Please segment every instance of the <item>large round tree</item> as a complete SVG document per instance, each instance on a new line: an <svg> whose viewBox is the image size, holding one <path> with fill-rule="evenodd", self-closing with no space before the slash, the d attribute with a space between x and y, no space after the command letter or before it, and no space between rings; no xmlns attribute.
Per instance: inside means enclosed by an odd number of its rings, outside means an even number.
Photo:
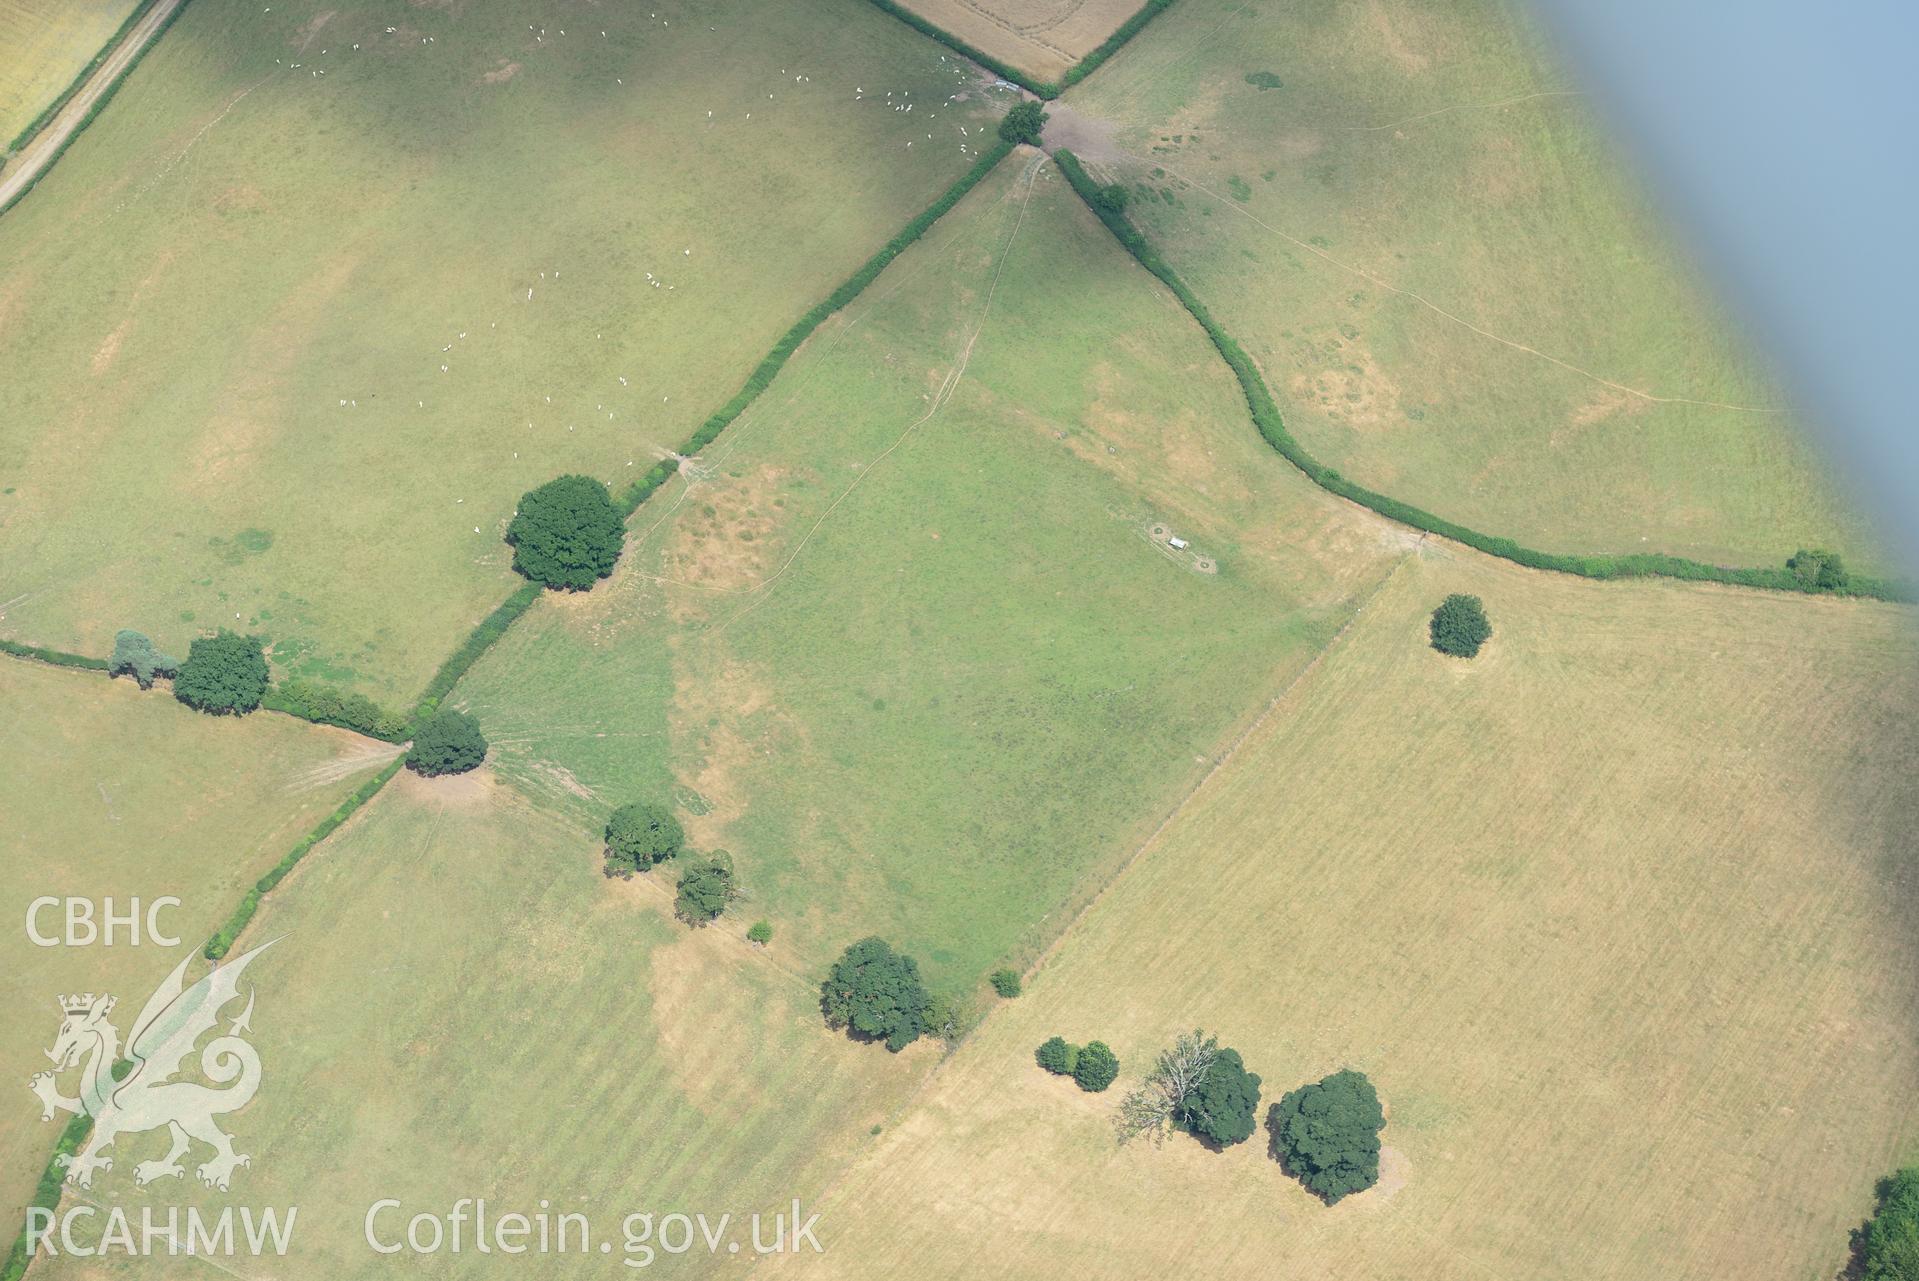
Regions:
<svg viewBox="0 0 1919 1281"><path fill-rule="evenodd" d="M213 714L245 714L257 708L268 686L268 668L260 640L223 630L216 636L192 640L187 658L174 678L173 691L177 698L194 709Z"/></svg>
<svg viewBox="0 0 1919 1281"><path fill-rule="evenodd" d="M470 771L483 762L489 746L474 718L458 711L441 711L419 724L406 759L407 766L419 774L429 777Z"/></svg>
<svg viewBox="0 0 1919 1281"><path fill-rule="evenodd" d="M1222 1146L1239 1143L1250 1137L1256 1128L1256 1109L1260 1093L1261 1077L1245 1071L1241 1056L1233 1049L1221 1048L1197 1086L1188 1092L1179 1106L1176 1118L1182 1128Z"/></svg>
<svg viewBox="0 0 1919 1281"><path fill-rule="evenodd" d="M916 962L909 956L896 952L879 937L869 937L848 947L833 966L821 989L822 1009L829 1027L848 1029L862 1039L883 1039L888 1049L897 1052L926 1032L931 1001L922 983Z"/></svg>
<svg viewBox="0 0 1919 1281"><path fill-rule="evenodd" d="M1289 1092L1268 1111L1271 1155L1329 1205L1377 1183L1383 1113L1376 1091L1364 1074L1349 1069Z"/></svg>
<svg viewBox="0 0 1919 1281"><path fill-rule="evenodd" d="M597 579L608 576L622 551L625 524L605 485L590 476L564 475L523 495L505 538L514 549L514 568L523 575L550 588L580 591L591 588Z"/></svg>
<svg viewBox="0 0 1919 1281"><path fill-rule="evenodd" d="M1479 597L1465 594L1451 594L1437 607L1428 623L1432 647L1451 656L1469 658L1476 656L1484 642L1490 637L1492 630Z"/></svg>
<svg viewBox="0 0 1919 1281"><path fill-rule="evenodd" d="M628 877L635 872L649 871L656 864L679 855L685 844L684 830L671 811L662 805L648 801L623 805L612 813L605 827L605 869L608 876Z"/></svg>

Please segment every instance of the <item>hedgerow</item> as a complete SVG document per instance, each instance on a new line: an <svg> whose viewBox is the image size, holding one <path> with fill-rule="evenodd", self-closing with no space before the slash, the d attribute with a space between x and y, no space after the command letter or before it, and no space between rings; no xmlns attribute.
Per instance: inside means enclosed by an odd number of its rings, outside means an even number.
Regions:
<svg viewBox="0 0 1919 1281"><path fill-rule="evenodd" d="M416 706L413 719L416 723L437 710L439 702L471 667L505 632L508 627L528 610L545 589L539 582L527 582L517 589L476 626L459 648L443 662Z"/></svg>
<svg viewBox="0 0 1919 1281"><path fill-rule="evenodd" d="M158 0L141 0L118 28L57 96L20 130L5 149L9 155L20 152L42 131L77 94L86 82L120 44L130 30L153 6Z"/></svg>
<svg viewBox="0 0 1919 1281"><path fill-rule="evenodd" d="M0 639L0 652L53 665L92 671L108 672L112 668L109 660L14 642Z"/></svg>
<svg viewBox="0 0 1919 1281"><path fill-rule="evenodd" d="M394 743L405 742L410 726L408 717L403 713L381 708L366 696L327 685L294 679L270 687L261 700L260 707L314 723L330 725Z"/></svg>
<svg viewBox="0 0 1919 1281"><path fill-rule="evenodd" d="M73 144L99 116L127 80L185 10L190 0L182 1L163 21L147 44L133 57L115 80L109 84L74 129L47 158L38 174L9 200L0 205L0 215L4 215L34 190L40 182Z"/></svg>
<svg viewBox="0 0 1919 1281"><path fill-rule="evenodd" d="M701 426L677 451L684 456L693 455L710 443L768 387L800 345L830 316L856 298L884 269L973 188L1014 148L1002 139L982 154L974 166L925 210L914 219L824 300L817 304L788 330L751 374L739 392Z"/></svg>
<svg viewBox="0 0 1919 1281"><path fill-rule="evenodd" d="M1035 80L1008 64L983 51L892 0L870 0L876 7L983 67L1005 80L1017 85L1042 98L1050 100L1058 96L1063 87L1058 83Z"/></svg>
<svg viewBox="0 0 1919 1281"><path fill-rule="evenodd" d="M1100 188L1069 150L1061 148L1054 157L1074 190L1141 266L1163 282L1205 332L1236 377L1257 430L1276 451L1320 487L1400 523L1438 535L1524 566L1602 580L1654 576L1796 592L1816 591L1894 601L1912 601L1917 598L1910 584L1852 576L1843 588L1810 588L1788 568L1724 567L1663 554L1581 555L1546 552L1524 546L1510 538L1488 535L1354 483L1315 459L1289 433L1256 365L1124 214L1099 198Z"/></svg>
<svg viewBox="0 0 1919 1281"><path fill-rule="evenodd" d="M58 1163L61 1157L75 1156L91 1134L94 1119L83 1112L75 1114L67 1123L37 1182L35 1191L27 1206L29 1212L34 1206L51 1211L57 1209L62 1193L66 1170ZM27 1223L23 1222L22 1230L15 1239L0 1272L0 1281L21 1281L29 1264Z"/></svg>
<svg viewBox="0 0 1919 1281"><path fill-rule="evenodd" d="M340 826L384 787L404 765L404 758L397 758L376 775L363 784L324 819L260 878L225 922L203 947L203 956L216 962L223 958L254 916L265 896L275 888L302 858Z"/></svg>
<svg viewBox="0 0 1919 1281"><path fill-rule="evenodd" d="M1149 0L1100 44L1065 72L1059 81L1038 80L987 53L892 0L870 0L880 9L999 76L1046 100L1055 99L1066 89L1080 82L1096 70L1155 17L1171 6L1174 0Z"/></svg>
<svg viewBox="0 0 1919 1281"><path fill-rule="evenodd" d="M1160 13L1171 7L1175 0L1148 0L1145 4L1098 46L1067 71L1061 80L1061 89L1069 88L1083 80L1098 68Z"/></svg>

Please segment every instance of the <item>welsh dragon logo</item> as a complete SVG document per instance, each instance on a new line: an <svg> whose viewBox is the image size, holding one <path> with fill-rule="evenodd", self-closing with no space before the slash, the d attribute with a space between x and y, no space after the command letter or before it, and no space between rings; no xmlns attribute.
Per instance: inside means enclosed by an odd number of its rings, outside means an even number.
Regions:
<svg viewBox="0 0 1919 1281"><path fill-rule="evenodd" d="M213 969L188 989L183 981L190 958L181 962L149 998L134 1025L122 1056L118 1030L108 1017L116 1004L113 996L88 994L61 998L62 1023L48 1056L56 1067L36 1074L28 1084L42 1102L44 1122L60 1111L90 1115L95 1121L88 1141L77 1156L61 1157L69 1183L88 1188L95 1172L112 1170L113 1158L101 1154L121 1136L167 1127L172 1144L164 1159L140 1161L134 1168L138 1186L185 1173L180 1162L195 1140L213 1148L213 1156L195 1171L204 1184L225 1191L235 1168L251 1164L248 1156L235 1152L232 1138L216 1124L215 1117L242 1109L256 1094L262 1076L258 1053L241 1035L250 1030L254 994L224 1033L207 1042L198 1061L202 1074L223 1089L174 1079L201 1036L215 1028L223 1008L238 998L238 982L247 965L277 939ZM57 1076L79 1067L79 1094L73 1098L60 1093Z"/></svg>

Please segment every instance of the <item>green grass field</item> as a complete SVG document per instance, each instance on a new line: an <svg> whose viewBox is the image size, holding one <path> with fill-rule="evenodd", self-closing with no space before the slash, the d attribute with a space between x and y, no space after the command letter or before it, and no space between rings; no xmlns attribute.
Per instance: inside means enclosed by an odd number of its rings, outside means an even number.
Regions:
<svg viewBox="0 0 1919 1281"><path fill-rule="evenodd" d="M644 469L728 398L777 336L961 173L996 106L935 45L860 0L748 1L606 12L563 27L531 0L463 9L418 5L398 23L383 5L344 5L320 14L223 0L195 0L101 118L0 230L0 598L0 634L98 654L128 625L175 649L216 625L253 629L273 640L282 671L351 684L386 702L409 702L460 636L513 585L500 535L520 493L562 471Z"/></svg>
<svg viewBox="0 0 1919 1281"><path fill-rule="evenodd" d="M733 1214L817 1208L825 1254L790 1267L727 1252L651 1259L665 1273L875 1278L1284 1276L1435 1281L1834 1277L1879 1176L1919 1157L1913 884L1919 851L1919 613L1908 607L1657 581L1602 583L1524 569L1397 526L1316 487L1262 439L1220 351L1034 149L1018 148L805 343L753 404L635 511L617 570L588 593L542 595L450 691L492 740L484 767L437 781L402 772L273 888L234 952L278 940L248 975L263 1089L227 1126L251 1161L226 1192L132 1180L163 1138L129 1135L79 1205L300 1207L289 1257L233 1261L233 1275L295 1278L618 1274L627 1214ZM174 651L221 625L267 637L276 669L408 706L470 627L519 584L500 536L522 491L569 470L624 488L725 403L780 335L971 167L1011 98L868 0L191 3L98 120L0 228L0 637L103 656L125 626ZM1181 0L1059 104L1047 139L1132 189L1130 215L1260 364L1298 439L1358 483L1551 552L1666 552L1750 566L1825 544L1868 573L1892 568L1823 469L1762 363L1713 302L1510 0L1439 6ZM181 950L0 948L15 1016L0 1073L0 1206L23 1201L57 1137L28 1091L66 990L115 991L125 1016L278 858L396 749L280 716L200 717L158 690L0 658L0 908L49 894L180 896ZM1198 1023L1245 1053L1266 1098L1347 1065L1369 1072L1390 1109L1381 1186L1328 1210L1249 1144L1115 1147L1110 1111L1162 1045ZM819 980L843 946L876 932L916 956L964 1035L888 1054L823 1026ZM745 894L709 929L673 919L674 866L623 882L601 874L604 818L628 800L670 801L697 849L730 851ZM607 1254L381 1256L363 1239L369 1206L398 1198L382 1232L479 1196L501 1212L584 1213ZM914 0L934 20L988 26L1067 66L1139 3ZM1053 1033L1114 1046L1123 1074L1099 1097L1039 1071L1032 1050ZM1470 664L1427 646L1426 616L1451 591L1483 596L1496 633ZM34 1263L32 1281L169 1276L177 1264L59 1256ZM984 979L1002 964L1026 973L1025 995L998 1000Z"/></svg>
<svg viewBox="0 0 1919 1281"><path fill-rule="evenodd" d="M8 660L0 663L0 777L6 798L0 834L0 896L8 921L0 943L9 1034L0 1056L0 1085L8 1100L0 1112L0 1205L6 1205L9 1225L43 1167L66 1116L44 1125L25 1082L42 1069L60 1023L57 996L88 991L116 994L123 1034L155 985L181 957L193 953L254 880L392 752L343 733L264 714L224 723L193 713L162 692L142 693L131 683ZM24 927L29 904L38 897L73 895L100 901L110 896L124 915L133 896L147 903L169 894L183 901L158 920L182 939L178 948L129 943L123 926L113 945L44 948L31 943ZM61 934L59 908L40 914L41 933Z"/></svg>
<svg viewBox="0 0 1919 1281"><path fill-rule="evenodd" d="M1037 970L936 1076L825 1208L851 1228L808 1275L959 1277L1246 1275L1406 1278L1831 1278L1880 1175L1918 1152L1912 919L1919 767L1912 612L1671 585L1594 585L1431 550L1405 563L1342 639ZM1328 1210L1266 1158L1265 1134L1216 1154L1183 1137L1118 1149L1110 1110L1161 1047L1195 1024L1218 1032L1265 1081L1261 1110L1286 1090L1350 1064L1373 1077L1389 1110L1381 1185ZM1108 1040L1123 1063L1113 1092L1094 1097L1034 1067L1032 1049L1049 1035ZM1425 615L1449 591L1482 595L1496 633L1469 664L1426 647Z"/></svg>
<svg viewBox="0 0 1919 1281"><path fill-rule="evenodd" d="M677 797L697 842L732 852L754 901L816 965L875 930L914 950L944 988L965 991L1050 938L1063 911L1148 832L1236 724L1302 666L1399 550L1399 536L1320 494L1269 451L1246 424L1234 384L1177 305L1118 249L1048 163L1017 153L820 335L686 481L673 481L634 516L627 556L611 581L582 599L549 598L490 653L456 694L495 736L497 768L547 803L595 824L627 799ZM1158 524L1193 543L1182 553L1152 537Z"/></svg>
<svg viewBox="0 0 1919 1281"><path fill-rule="evenodd" d="M817 1016L817 979L793 972L781 946L755 952L732 924L693 933L670 919L670 899L653 880L628 885L601 877L593 835L537 812L486 774L428 782L404 773L272 898L248 944L283 937L252 969L265 1085L255 1102L231 1121L237 1147L255 1157L228 1197L185 1183L163 1189L169 1204L300 1206L287 1275L383 1276L393 1265L363 1244L363 1214L382 1196L403 1199L409 1215L472 1195L533 1212L540 1200L588 1214L615 1240L626 1213L680 1209L748 1213L814 1194L934 1058L926 1046L897 1060L827 1032ZM34 1275L138 1274L142 1261L112 1260L110 1268L62 1257L37 1263ZM469 1276L472 1255L409 1259L409 1272ZM522 1259L532 1275L578 1275L582 1259L559 1256ZM119 1167L96 1183L95 1197L134 1196Z"/></svg>
<svg viewBox="0 0 1919 1281"><path fill-rule="evenodd" d="M1319 2L1256 8L1220 0L1177 4L1067 100L1082 118L1048 137L1069 144L1100 173L1133 186L1131 214L1260 364L1292 431L1313 454L1358 482L1468 525L1553 552L1665 552L1723 564L1776 565L1800 546L1833 546L1867 567L1883 567L1883 554L1837 490L1751 345L1704 288L1666 228L1518 5L1496 0L1440 7Z"/></svg>
<svg viewBox="0 0 1919 1281"><path fill-rule="evenodd" d="M4 148L70 84L133 10L137 0L0 0L0 121L0 148Z"/></svg>

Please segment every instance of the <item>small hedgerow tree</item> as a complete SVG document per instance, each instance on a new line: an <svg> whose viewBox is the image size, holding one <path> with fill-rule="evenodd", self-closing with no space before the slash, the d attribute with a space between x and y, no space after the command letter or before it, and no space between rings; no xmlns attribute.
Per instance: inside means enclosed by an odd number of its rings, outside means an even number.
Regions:
<svg viewBox="0 0 1919 1281"><path fill-rule="evenodd" d="M1849 585L1850 579L1839 555L1831 551L1800 549L1787 562L1787 566L1801 586L1807 591L1828 592L1841 591Z"/></svg>
<svg viewBox="0 0 1919 1281"><path fill-rule="evenodd" d="M883 1041L889 1051L898 1052L928 1030L932 1003L913 958L895 951L882 938L870 937L850 945L832 967L821 988L822 1011L830 1028L847 1028L857 1038Z"/></svg>
<svg viewBox="0 0 1919 1281"><path fill-rule="evenodd" d="M678 855L684 847L685 835L682 826L667 807L651 802L639 802L621 806L610 816L605 829L605 875L626 878L637 872L646 872L657 864Z"/></svg>
<svg viewBox="0 0 1919 1281"><path fill-rule="evenodd" d="M1470 658L1475 656L1492 631L1479 597L1462 594L1453 594L1446 597L1430 618L1429 629L1432 647L1451 656Z"/></svg>
<svg viewBox="0 0 1919 1281"><path fill-rule="evenodd" d="M1130 192L1123 184L1115 183L1098 187L1093 198L1099 207L1113 214L1122 214L1126 208L1130 197Z"/></svg>
<svg viewBox="0 0 1919 1281"><path fill-rule="evenodd" d="M1221 1047L1218 1051L1206 1073L1184 1099L1176 1116L1177 1123L1186 1130L1222 1146L1236 1144L1250 1137L1256 1128L1256 1110L1260 1092L1261 1078L1245 1071L1241 1057L1234 1049Z"/></svg>
<svg viewBox="0 0 1919 1281"><path fill-rule="evenodd" d="M1289 1092L1270 1108L1266 1122L1270 1135L1269 1151L1275 1159L1329 1205L1352 1193L1365 1190L1377 1183L1380 1148L1379 1134L1385 1118L1376 1091L1365 1074L1348 1069Z"/></svg>
<svg viewBox="0 0 1919 1281"><path fill-rule="evenodd" d="M773 936L773 929L769 922L763 919L755 922L748 930L746 936L749 942L757 946L765 947L770 942Z"/></svg>
<svg viewBox="0 0 1919 1281"><path fill-rule="evenodd" d="M483 763L489 746L474 718L462 712L443 710L427 718L416 728L413 741L406 758L407 767L426 778L468 772Z"/></svg>
<svg viewBox="0 0 1919 1281"><path fill-rule="evenodd" d="M1079 1049L1056 1034L1040 1045L1035 1053L1035 1060L1041 1068L1054 1075L1072 1075L1076 1070Z"/></svg>
<svg viewBox="0 0 1919 1281"><path fill-rule="evenodd" d="M514 549L514 570L550 588L579 591L591 588L597 579L609 576L621 552L625 535L624 520L604 484L588 476L573 474L558 477L524 495L506 533L506 540Z"/></svg>
<svg viewBox="0 0 1919 1281"><path fill-rule="evenodd" d="M1919 1167L1909 1167L1880 1182L1877 1191L1877 1208L1873 1217L1856 1234L1857 1272L1866 1281L1919 1281Z"/></svg>
<svg viewBox="0 0 1919 1281"><path fill-rule="evenodd" d="M1009 968L1002 968L993 972L990 978L991 984L998 995L1007 999L1018 997L1022 991L1021 977L1018 972Z"/></svg>
<svg viewBox="0 0 1919 1281"><path fill-rule="evenodd" d="M124 628L116 633L110 669L112 675L131 674L142 689L150 689L156 677L173 677L181 666L178 659L160 651L144 633Z"/></svg>
<svg viewBox="0 0 1919 1281"><path fill-rule="evenodd" d="M1113 1051L1103 1042L1094 1039L1079 1050L1072 1074L1080 1088L1089 1092L1101 1092L1108 1088L1118 1076L1119 1062Z"/></svg>
<svg viewBox="0 0 1919 1281"><path fill-rule="evenodd" d="M223 630L215 636L192 640L187 659L180 667L173 684L174 696L191 707L210 714L247 714L258 707L268 685L268 667L260 640Z"/></svg>
<svg viewBox="0 0 1919 1281"><path fill-rule="evenodd" d="M1004 140L1017 144L1024 143L1035 144L1039 142L1047 116L1041 102L1028 100L1014 105L1002 119L999 128L1000 135Z"/></svg>
<svg viewBox="0 0 1919 1281"><path fill-rule="evenodd" d="M682 868L677 886L676 915L690 925L702 926L719 917L738 892L730 858L723 852L716 852L708 858L686 860Z"/></svg>

